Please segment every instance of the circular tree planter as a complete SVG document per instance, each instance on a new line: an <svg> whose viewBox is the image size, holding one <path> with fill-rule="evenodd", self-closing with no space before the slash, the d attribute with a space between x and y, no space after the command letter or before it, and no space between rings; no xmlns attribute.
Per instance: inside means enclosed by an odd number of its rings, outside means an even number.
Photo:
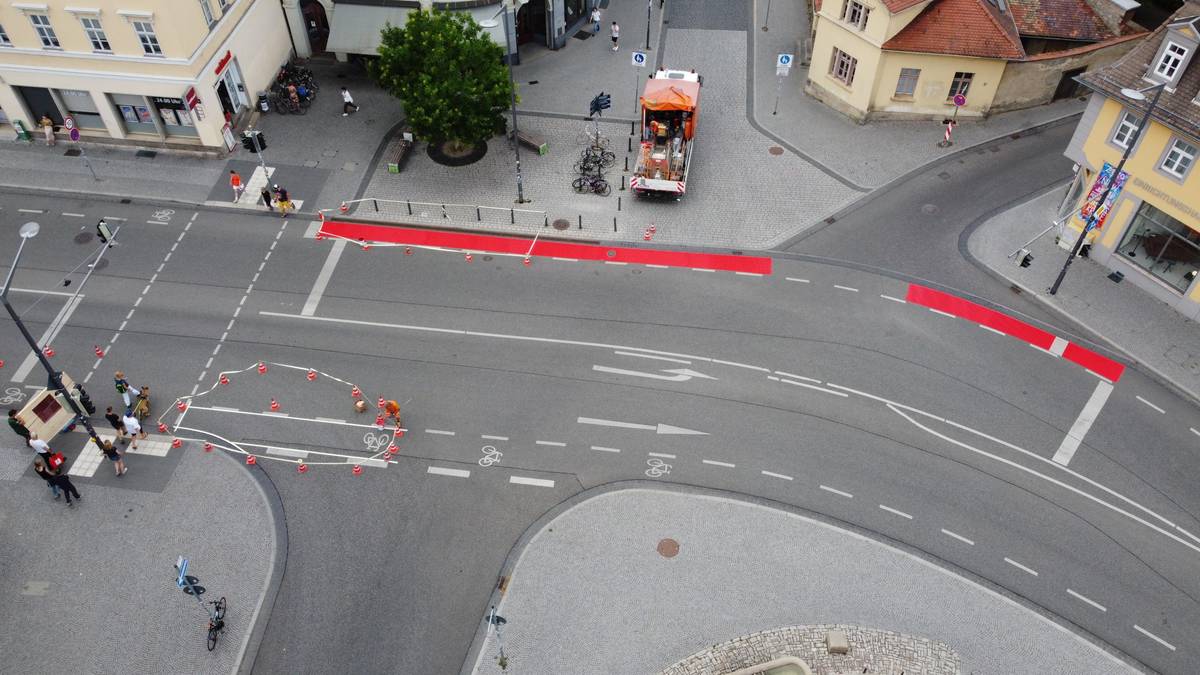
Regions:
<svg viewBox="0 0 1200 675"><path fill-rule="evenodd" d="M458 150L454 149L448 141L440 143L427 143L427 153L432 160L440 164L453 167L469 165L478 161L486 155L488 147L486 141Z"/></svg>

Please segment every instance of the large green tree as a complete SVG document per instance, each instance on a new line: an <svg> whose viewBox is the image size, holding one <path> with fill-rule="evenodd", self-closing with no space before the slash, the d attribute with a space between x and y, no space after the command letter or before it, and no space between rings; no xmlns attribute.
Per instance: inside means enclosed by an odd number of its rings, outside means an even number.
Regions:
<svg viewBox="0 0 1200 675"><path fill-rule="evenodd" d="M372 65L371 74L381 87L401 100L414 133L421 138L435 143L448 142L456 151L485 141L503 127L503 115L510 102L511 83L502 60L504 52L468 13L435 10L411 12L404 27L385 25L378 53L380 58Z"/></svg>

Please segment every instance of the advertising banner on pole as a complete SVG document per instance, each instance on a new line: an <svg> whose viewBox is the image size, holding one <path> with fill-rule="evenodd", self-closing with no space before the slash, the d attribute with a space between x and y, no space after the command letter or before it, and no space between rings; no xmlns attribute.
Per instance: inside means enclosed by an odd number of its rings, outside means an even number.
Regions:
<svg viewBox="0 0 1200 675"><path fill-rule="evenodd" d="M1128 177L1128 173L1123 171L1114 178L1115 167L1106 161L1089 192L1087 199L1080 211L1080 218L1086 222L1095 211L1096 215L1095 221L1090 229L1100 230L1115 201L1120 194ZM1102 205L1097 202L1110 181L1114 181L1112 187Z"/></svg>

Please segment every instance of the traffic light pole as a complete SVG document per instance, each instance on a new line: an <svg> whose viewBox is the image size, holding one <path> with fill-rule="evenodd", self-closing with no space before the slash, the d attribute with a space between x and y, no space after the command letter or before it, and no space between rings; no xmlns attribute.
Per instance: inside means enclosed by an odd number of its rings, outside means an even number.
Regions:
<svg viewBox="0 0 1200 675"><path fill-rule="evenodd" d="M516 166L516 176L518 195L516 203L523 204L528 202L523 195L523 183L520 154L520 142L516 107L516 88L513 70L510 31L508 18L508 5L506 2L503 8L503 22L505 34L506 48L509 52L507 56L508 70L510 82L510 103L513 131L512 145L514 149Z"/></svg>
<svg viewBox="0 0 1200 675"><path fill-rule="evenodd" d="M244 132L250 139L265 175L269 184L270 180L270 176L267 169L263 155L263 148L260 147L258 141L258 135L252 128Z"/></svg>

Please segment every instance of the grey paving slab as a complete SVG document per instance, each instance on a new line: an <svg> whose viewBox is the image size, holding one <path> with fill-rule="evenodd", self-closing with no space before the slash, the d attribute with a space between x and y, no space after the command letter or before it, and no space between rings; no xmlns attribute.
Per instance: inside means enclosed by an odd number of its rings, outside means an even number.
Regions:
<svg viewBox="0 0 1200 675"><path fill-rule="evenodd" d="M1063 189L1056 188L989 219L972 234L968 244L970 253L997 273L1023 288L1027 294L1066 314L1071 318L1196 399L1200 399L1200 335L1196 323L1129 283L1114 283L1106 277L1111 269L1085 258L1077 258L1057 294L1052 297L1047 293L1068 253L1055 244L1053 230L1029 247L1034 256L1034 264L1027 268L1016 266L1008 256L1051 224L1063 196Z"/></svg>
<svg viewBox="0 0 1200 675"><path fill-rule="evenodd" d="M1053 672L1066 673L1125 673L1138 671L1044 617L973 582L879 542L797 515L729 499L633 488L606 493L577 504L544 525L521 552L497 612L507 620L502 636L510 667L525 673L654 673L697 651L760 630L806 623L850 623L943 641L961 655L965 673ZM474 672L497 672L498 645L493 634L482 648ZM665 537L679 542L679 554L668 559L655 549Z"/></svg>

